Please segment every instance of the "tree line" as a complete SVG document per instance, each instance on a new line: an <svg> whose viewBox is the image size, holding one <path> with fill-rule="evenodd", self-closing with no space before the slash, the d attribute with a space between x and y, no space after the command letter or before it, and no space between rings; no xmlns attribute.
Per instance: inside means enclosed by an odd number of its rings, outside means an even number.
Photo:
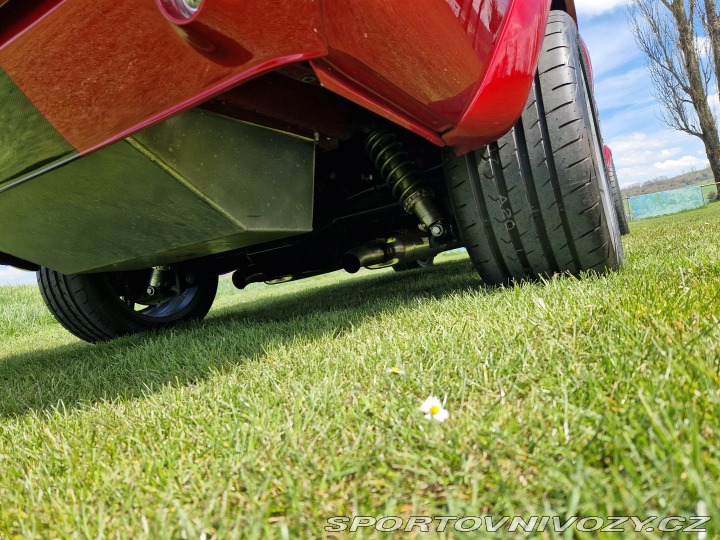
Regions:
<svg viewBox="0 0 720 540"><path fill-rule="evenodd" d="M672 177L661 176L639 183L632 184L625 186L622 190L623 197L627 198L642 195L694 186L703 186L715 183L709 166L707 168L688 172ZM710 200L716 200L716 196L710 196Z"/></svg>

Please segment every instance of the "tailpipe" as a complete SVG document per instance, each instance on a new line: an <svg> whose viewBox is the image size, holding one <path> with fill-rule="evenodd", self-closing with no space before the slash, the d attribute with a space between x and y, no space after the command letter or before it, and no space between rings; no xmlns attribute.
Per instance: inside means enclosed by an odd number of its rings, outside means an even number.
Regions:
<svg viewBox="0 0 720 540"><path fill-rule="evenodd" d="M250 272L238 269L232 275L232 283L236 288L241 290L251 283L265 281L265 276L260 272Z"/></svg>
<svg viewBox="0 0 720 540"><path fill-rule="evenodd" d="M350 273L356 273L363 267L371 269L383 268L428 257L432 257L442 252L460 247L460 242L453 242L442 244L431 244L428 236L400 235L388 239L382 239L374 241L349 251L342 257L341 262L343 269Z"/></svg>

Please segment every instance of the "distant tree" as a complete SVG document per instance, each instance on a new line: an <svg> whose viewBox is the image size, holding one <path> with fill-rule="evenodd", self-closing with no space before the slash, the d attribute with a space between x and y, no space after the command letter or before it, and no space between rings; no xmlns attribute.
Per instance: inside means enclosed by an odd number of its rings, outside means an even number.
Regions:
<svg viewBox="0 0 720 540"><path fill-rule="evenodd" d="M655 96L664 109L661 118L669 127L697 137L703 141L718 193L720 195L720 143L717 126L708 101L708 87L716 70L720 70L720 63L714 61L716 48L720 60L720 42L715 42L715 34L708 34L713 56L700 53L698 44L703 43L696 29L703 28L703 20L719 32L717 25L717 8L714 0L703 0L704 4L700 5L697 0L632 0L630 7L630 23L636 42L647 58L646 64L653 83Z"/></svg>

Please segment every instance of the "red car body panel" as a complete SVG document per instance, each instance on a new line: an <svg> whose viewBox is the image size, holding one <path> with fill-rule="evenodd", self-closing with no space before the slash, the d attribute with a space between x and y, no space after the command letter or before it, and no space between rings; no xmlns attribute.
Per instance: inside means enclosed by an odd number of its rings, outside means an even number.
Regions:
<svg viewBox="0 0 720 540"><path fill-rule="evenodd" d="M440 145L448 144L461 153L498 138L512 126L522 109L535 70L550 0L425 0L421 2L328 0L286 0L280 3L243 0L206 0L198 14L185 24L174 24L157 4L143 0L52 0L28 6L20 29L16 20L0 24L0 65L56 130L81 154L85 154L204 101L257 76L287 64L310 60L321 81L330 89ZM13 1L0 9L14 9Z"/></svg>
<svg viewBox="0 0 720 540"><path fill-rule="evenodd" d="M327 49L321 33L322 23L319 3L315 0L287 0L281 3L227 0L208 0L199 16L191 24L180 26L169 22L157 5L146 0L125 0L118 2L99 0L65 0L26 31L0 48L0 65L47 119L73 147L82 153L86 153L132 133L253 77L282 65L324 55Z"/></svg>
<svg viewBox="0 0 720 540"><path fill-rule="evenodd" d="M606 144L603 149L604 153L605 163L608 164L612 163L613 159L613 156L612 151Z"/></svg>
<svg viewBox="0 0 720 540"><path fill-rule="evenodd" d="M470 105L455 128L444 136L445 142L460 152L466 152L498 139L507 132L518 119L525 104L535 73L547 21L549 2L542 0L526 0L512 3L505 15L505 24L500 35L495 40L495 46L482 84L474 95Z"/></svg>

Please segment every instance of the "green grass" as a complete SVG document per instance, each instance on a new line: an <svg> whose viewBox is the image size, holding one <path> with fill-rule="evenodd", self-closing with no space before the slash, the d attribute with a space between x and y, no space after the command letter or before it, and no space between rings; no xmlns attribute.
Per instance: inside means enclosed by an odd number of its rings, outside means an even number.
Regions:
<svg viewBox="0 0 720 540"><path fill-rule="evenodd" d="M465 257L450 255L432 269L400 274L387 270L350 275L338 274L277 286L254 285L239 293L226 281L207 322L164 334L127 338L95 347L79 342L54 323L33 287L0 288L0 538L194 538L299 537L322 536L327 517L335 515L634 515L643 516L694 515L701 499L714 519L707 538L720 536L720 415L720 300L720 204L697 211L635 223L626 243L627 263L621 273L578 280L564 277L508 289L483 289ZM428 423L417 408L430 393L446 398L450 417L446 423ZM404 376L386 372L394 366L406 371Z"/></svg>

